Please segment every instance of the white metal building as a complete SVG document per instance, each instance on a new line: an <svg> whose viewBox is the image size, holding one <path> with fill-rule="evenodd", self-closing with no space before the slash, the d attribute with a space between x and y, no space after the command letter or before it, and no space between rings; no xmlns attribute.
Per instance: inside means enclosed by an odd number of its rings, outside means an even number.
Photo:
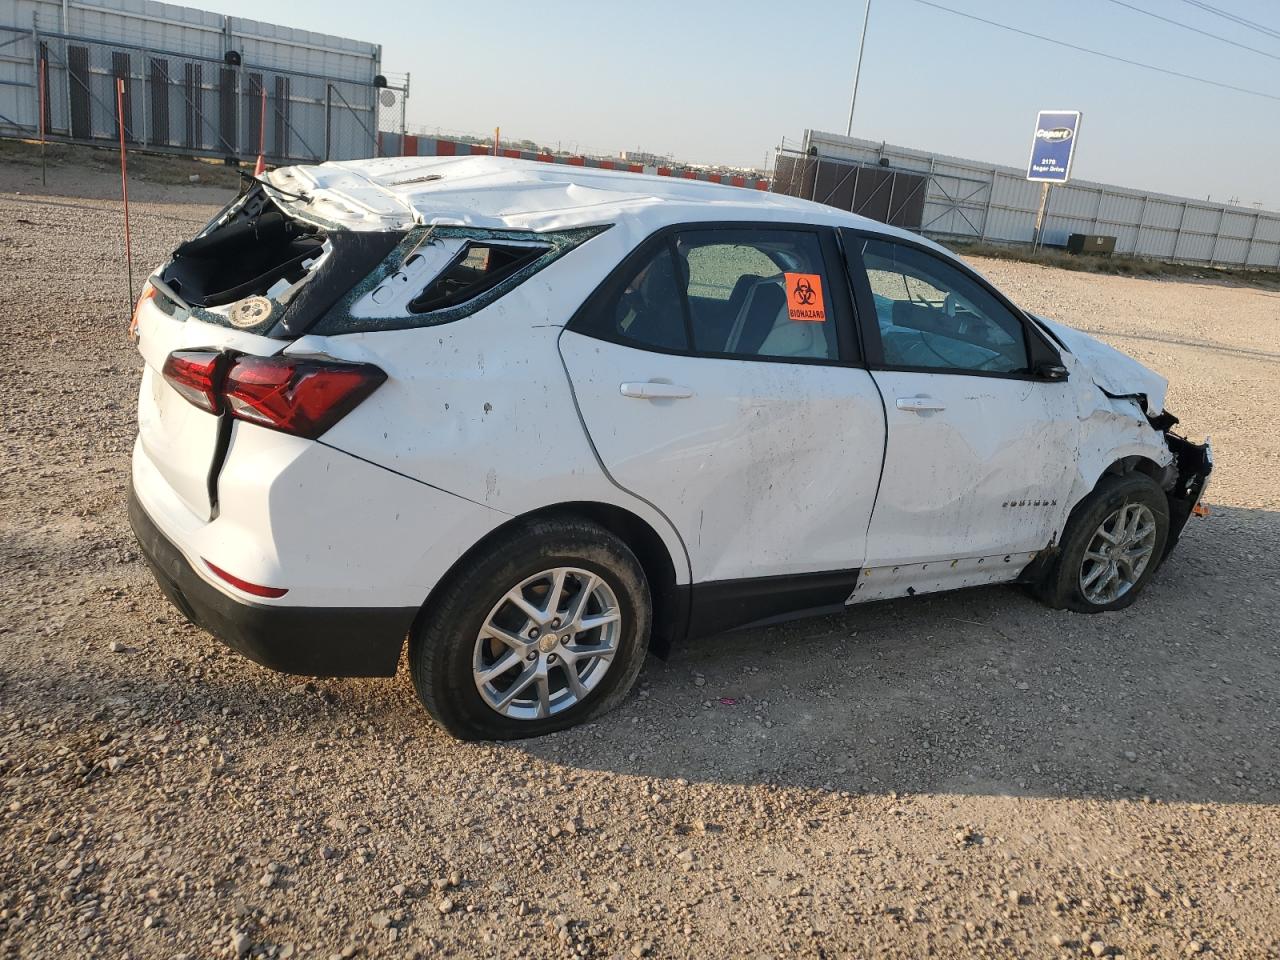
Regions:
<svg viewBox="0 0 1280 960"><path fill-rule="evenodd" d="M0 130L30 136L38 130L41 74L45 87L45 130L50 137L81 141L105 139L115 134L115 79L126 80L126 138L146 147L244 158L256 154L259 146L262 91L269 100L265 128L265 152L282 160L363 157L377 153L379 129L399 130L393 114L379 115L390 103L398 112L404 90L388 90L381 80L381 45L150 0L0 0Z"/></svg>
<svg viewBox="0 0 1280 960"><path fill-rule="evenodd" d="M1117 253L1166 260L1280 269L1280 213L1168 195L1076 179L1051 188L1044 230L1044 243L1064 247L1071 233L1115 235ZM807 129L802 153L824 160L907 171L927 178L919 232L938 237L1012 243L1031 243L1042 185L1025 180L1025 170Z"/></svg>

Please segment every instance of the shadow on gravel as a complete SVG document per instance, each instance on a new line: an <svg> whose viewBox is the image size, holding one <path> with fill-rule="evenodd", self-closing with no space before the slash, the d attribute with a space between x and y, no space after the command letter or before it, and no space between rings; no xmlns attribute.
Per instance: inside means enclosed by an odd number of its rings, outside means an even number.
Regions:
<svg viewBox="0 0 1280 960"><path fill-rule="evenodd" d="M695 643L665 663L651 658L637 690L621 709L591 725L538 740L500 745L486 762L535 758L565 767L669 779L874 794L944 793L1079 798L1149 797L1164 801L1278 803L1280 795L1280 512L1217 508L1212 519L1195 524L1136 606L1115 614L1084 616L1044 608L1016 589L997 587L870 605L847 614L720 636ZM106 721L121 710L157 722L221 729L220 743L251 763L257 742L294 742L303 764L322 743L326 760L394 766L412 762L402 751L424 751L444 762L490 748L453 742L431 724L415 701L403 667L396 680L309 680L266 672L184 625L148 580L130 624L129 644L150 646L145 657L120 656L101 671L36 668L40 654L0 666L0 701L46 695L82 719ZM64 651L68 637L47 640Z"/></svg>
<svg viewBox="0 0 1280 960"><path fill-rule="evenodd" d="M514 746L533 755L620 773L876 793L980 793L1082 798L1132 796L1164 800L1275 803L1280 797L1280 513L1218 507L1210 520L1194 524L1144 596L1130 610L1093 617L1048 610L1014 588L990 588L872 605L838 616L711 638L679 653L667 665L651 660L642 693L587 738L571 732Z"/></svg>

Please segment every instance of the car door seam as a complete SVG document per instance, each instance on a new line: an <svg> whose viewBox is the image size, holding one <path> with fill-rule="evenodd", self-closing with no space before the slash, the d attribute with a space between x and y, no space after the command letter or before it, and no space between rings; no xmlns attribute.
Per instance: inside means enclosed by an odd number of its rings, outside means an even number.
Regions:
<svg viewBox="0 0 1280 960"><path fill-rule="evenodd" d="M875 388L880 399L883 423L881 464L877 479L876 488L864 533L864 541L863 554L859 568L860 574L867 561L869 554L870 532L878 504L879 496L883 482L887 459L889 436L889 417L883 390L877 380L873 371L867 370L868 376ZM853 599L851 595L846 604Z"/></svg>
<svg viewBox="0 0 1280 960"><path fill-rule="evenodd" d="M689 585L693 584L693 569L687 546L679 530L666 513L654 503L638 493L625 487L616 480L605 464L587 425L576 394L576 390L559 342L568 331L567 327L563 327L556 339L556 352L565 375L572 403L587 442L598 465L606 479L621 492L644 503L661 516L673 533L683 552L689 577Z"/></svg>

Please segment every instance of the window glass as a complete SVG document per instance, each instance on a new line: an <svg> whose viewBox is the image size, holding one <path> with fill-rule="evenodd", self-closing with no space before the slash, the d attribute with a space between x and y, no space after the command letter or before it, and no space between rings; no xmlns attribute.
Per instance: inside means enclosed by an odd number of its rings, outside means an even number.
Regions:
<svg viewBox="0 0 1280 960"><path fill-rule="evenodd" d="M695 351L746 357L832 359L838 358L835 317L818 235L799 231L743 230L686 231L677 235L676 248L685 280Z"/></svg>
<svg viewBox="0 0 1280 960"><path fill-rule="evenodd" d="M471 299L492 288L546 254L549 248L542 244L512 244L469 241L454 259L408 306L413 313L423 313L452 307Z"/></svg>
<svg viewBox="0 0 1280 960"><path fill-rule="evenodd" d="M875 305L886 364L896 366L998 372L1021 372L1028 368L1025 332L1019 319L976 281L940 258L913 247L880 240L866 240L863 247L862 256Z"/></svg>
<svg viewBox="0 0 1280 960"><path fill-rule="evenodd" d="M652 258L646 261L605 307L607 332L611 335L652 347L684 351L688 346L681 290L669 245L663 244Z"/></svg>

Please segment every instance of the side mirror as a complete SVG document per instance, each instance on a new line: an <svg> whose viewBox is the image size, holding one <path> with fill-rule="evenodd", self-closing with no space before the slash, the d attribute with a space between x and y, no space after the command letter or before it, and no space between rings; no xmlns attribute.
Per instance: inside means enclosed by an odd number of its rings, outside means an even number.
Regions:
<svg viewBox="0 0 1280 960"><path fill-rule="evenodd" d="M1034 371L1036 376L1047 381L1056 382L1066 381L1069 377L1069 372L1065 366L1056 362L1047 362L1037 366Z"/></svg>

